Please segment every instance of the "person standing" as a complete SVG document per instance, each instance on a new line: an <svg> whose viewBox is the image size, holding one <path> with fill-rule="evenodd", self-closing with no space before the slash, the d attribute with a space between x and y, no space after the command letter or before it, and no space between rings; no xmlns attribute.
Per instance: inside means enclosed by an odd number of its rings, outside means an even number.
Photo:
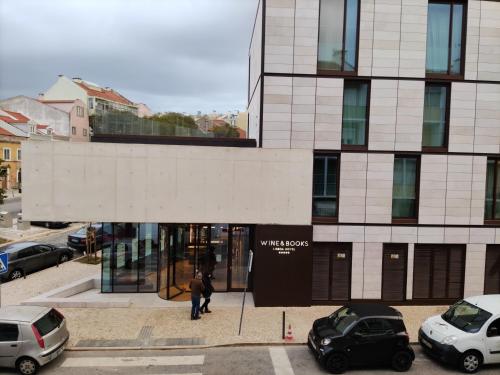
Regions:
<svg viewBox="0 0 500 375"><path fill-rule="evenodd" d="M200 309L201 314L207 313L211 313L211 310L208 309L208 306L211 300L211 296L214 290L214 288L211 281L211 276L212 276L209 272L205 272L203 275L202 280L204 287L203 296L204 298L204 302Z"/></svg>
<svg viewBox="0 0 500 375"><path fill-rule="evenodd" d="M200 309L200 305L201 295L205 288L202 281L202 272L197 272L196 276L190 281L189 287L191 290L191 299L192 303L191 316L191 320L195 320L200 319L199 313Z"/></svg>

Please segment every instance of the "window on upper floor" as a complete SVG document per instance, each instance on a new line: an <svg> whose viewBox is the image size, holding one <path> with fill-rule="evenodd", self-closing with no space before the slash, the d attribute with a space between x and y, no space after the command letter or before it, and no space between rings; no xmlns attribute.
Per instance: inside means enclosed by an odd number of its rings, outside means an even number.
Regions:
<svg viewBox="0 0 500 375"><path fill-rule="evenodd" d="M83 129L83 136L87 136L87 129Z"/></svg>
<svg viewBox="0 0 500 375"><path fill-rule="evenodd" d="M463 0L452 0L450 1L430 1L428 5L427 32L426 73L430 75L450 76L463 75L464 55L465 45L464 47L465 3Z"/></svg>
<svg viewBox="0 0 500 375"><path fill-rule="evenodd" d="M396 155L394 161L393 185L392 204L392 217L394 221L416 221L417 217L418 203L418 190L419 158L415 156L402 156Z"/></svg>
<svg viewBox="0 0 500 375"><path fill-rule="evenodd" d="M88 107L89 109L93 109L94 107L94 103L93 98L88 98Z"/></svg>
<svg viewBox="0 0 500 375"><path fill-rule="evenodd" d="M349 72L353 74L357 71L359 13L359 0L320 0L318 59L318 70L329 72Z"/></svg>
<svg viewBox="0 0 500 375"><path fill-rule="evenodd" d="M485 207L485 220L500 220L500 159L488 159L487 164L486 188Z"/></svg>
<svg viewBox="0 0 500 375"><path fill-rule="evenodd" d="M76 135L76 127L73 126L72 129L72 135Z"/></svg>
<svg viewBox="0 0 500 375"><path fill-rule="evenodd" d="M314 156L313 175L313 204L312 211L313 221L321 221L321 219L336 218L338 211L338 187L339 165L339 156L336 154L317 154Z"/></svg>
<svg viewBox="0 0 500 375"><path fill-rule="evenodd" d="M350 149L367 148L369 108L369 99L370 83L365 81L346 81L344 82L343 103L342 134L342 148L346 149Z"/></svg>
<svg viewBox="0 0 500 375"><path fill-rule="evenodd" d="M78 117L83 117L84 115L84 111L83 107L79 106L77 106L76 111Z"/></svg>
<svg viewBox="0 0 500 375"><path fill-rule="evenodd" d="M21 149L17 149L17 160L20 161L21 159Z"/></svg>
<svg viewBox="0 0 500 375"><path fill-rule="evenodd" d="M426 149L446 151L448 143L449 112L450 90L450 86L447 84L443 84L427 83L425 87L424 104L423 130L422 133L422 147L425 152Z"/></svg>
<svg viewBox="0 0 500 375"><path fill-rule="evenodd" d="M6 161L10 161L11 159L11 149L9 148L3 148L3 160Z"/></svg>

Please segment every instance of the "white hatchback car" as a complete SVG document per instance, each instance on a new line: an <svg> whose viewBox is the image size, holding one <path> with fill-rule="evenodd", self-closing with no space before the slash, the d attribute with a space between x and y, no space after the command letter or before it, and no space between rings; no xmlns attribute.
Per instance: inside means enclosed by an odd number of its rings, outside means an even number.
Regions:
<svg viewBox="0 0 500 375"><path fill-rule="evenodd" d="M63 315L54 309L38 306L7 306L0 308L0 367L15 367L22 375L32 375L36 373L39 367L44 365L56 358L63 352L69 339L69 335Z"/></svg>
<svg viewBox="0 0 500 375"><path fill-rule="evenodd" d="M419 341L424 351L446 363L457 366L466 373L473 373L479 370L482 364L500 364L500 295L483 295L466 298L451 306L448 311L443 314L428 318L422 325L419 331Z"/></svg>

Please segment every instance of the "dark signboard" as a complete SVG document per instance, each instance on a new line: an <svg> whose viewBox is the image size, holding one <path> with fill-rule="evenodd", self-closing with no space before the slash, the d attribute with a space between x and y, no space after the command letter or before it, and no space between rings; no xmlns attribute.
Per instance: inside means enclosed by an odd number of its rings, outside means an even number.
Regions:
<svg viewBox="0 0 500 375"><path fill-rule="evenodd" d="M264 225L257 225L255 229L255 254L253 276L253 293L256 306L311 306L312 260L312 226Z"/></svg>

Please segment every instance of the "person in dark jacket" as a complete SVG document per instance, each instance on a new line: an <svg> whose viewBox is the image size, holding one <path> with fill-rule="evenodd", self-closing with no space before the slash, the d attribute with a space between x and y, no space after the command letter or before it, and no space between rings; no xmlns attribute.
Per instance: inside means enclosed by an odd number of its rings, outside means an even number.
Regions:
<svg viewBox="0 0 500 375"><path fill-rule="evenodd" d="M204 285L202 281L202 273L198 272L195 277L190 281L189 287L191 290L191 299L192 303L191 316L191 320L195 320L200 319L199 315L200 307L201 294L203 293L205 289Z"/></svg>
<svg viewBox="0 0 500 375"><path fill-rule="evenodd" d="M205 272L203 275L202 281L204 286L203 296L204 298L204 302L200 309L201 314L206 313L211 313L211 310L208 309L208 304L210 303L211 299L210 297L214 290L214 288L211 281L211 276L212 276L209 272Z"/></svg>

